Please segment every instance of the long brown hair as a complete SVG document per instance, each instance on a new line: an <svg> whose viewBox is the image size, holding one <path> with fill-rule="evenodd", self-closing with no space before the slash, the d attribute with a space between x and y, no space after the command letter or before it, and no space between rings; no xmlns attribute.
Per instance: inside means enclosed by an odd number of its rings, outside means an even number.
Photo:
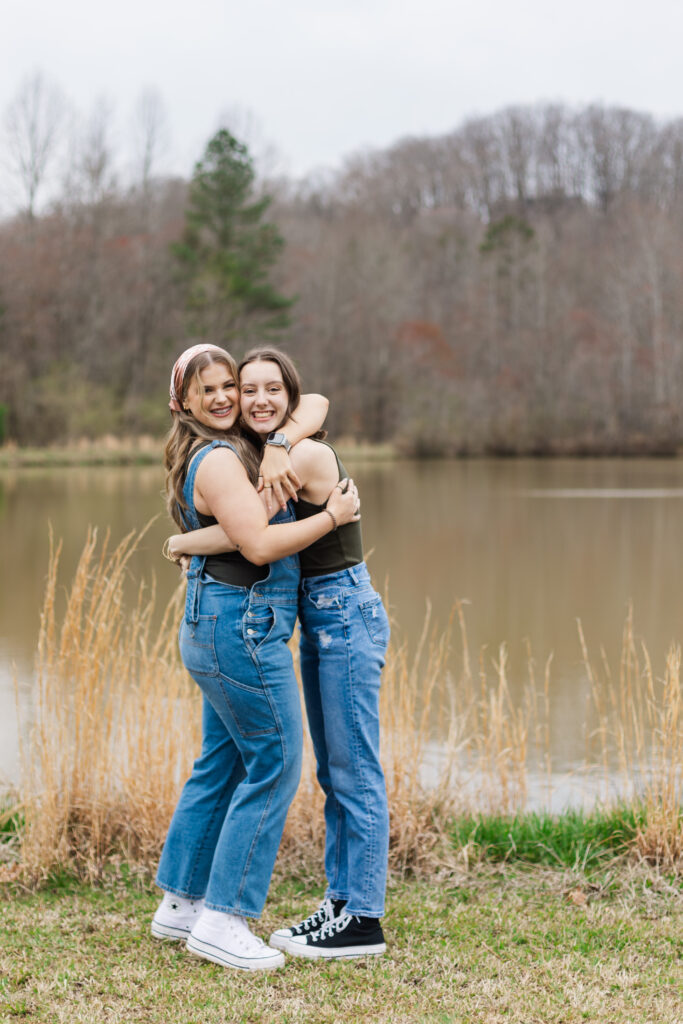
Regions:
<svg viewBox="0 0 683 1024"><path fill-rule="evenodd" d="M301 380L297 369L292 359L283 352L275 348L264 346L260 346L249 350L239 364L238 370L240 377L245 366L253 362L262 362L267 361L275 363L280 369L282 377L288 396L288 404L285 418L295 419L292 414L298 405L301 397ZM324 439L327 435L327 431L320 430L313 435L313 439ZM245 432L252 436L252 431L245 427ZM263 439L259 437L259 443L263 444Z"/></svg>
<svg viewBox="0 0 683 1024"><path fill-rule="evenodd" d="M182 513L188 509L183 493L190 451L198 440L229 440L234 446L253 484L257 484L259 459L255 447L242 434L238 421L225 431L214 430L202 424L182 406L193 380L200 390L202 386L200 372L214 363L224 364L237 383L239 378L237 364L228 352L218 347L213 347L208 351L199 352L188 361L183 377L181 392L178 396L181 410L171 412L174 421L167 437L164 453L164 464L166 471L166 501L168 513L184 533L187 529Z"/></svg>

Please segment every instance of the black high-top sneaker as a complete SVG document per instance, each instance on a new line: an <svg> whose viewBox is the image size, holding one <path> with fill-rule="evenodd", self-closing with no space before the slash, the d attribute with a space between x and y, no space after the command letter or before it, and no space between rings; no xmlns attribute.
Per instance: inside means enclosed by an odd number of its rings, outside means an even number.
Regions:
<svg viewBox="0 0 683 1024"><path fill-rule="evenodd" d="M335 919L342 911L345 904L344 900L326 898L322 902L318 910L299 923L288 928L279 929L272 933L269 940L269 945L276 948L286 950L291 939L296 936L304 936L319 930L323 925Z"/></svg>
<svg viewBox="0 0 683 1024"><path fill-rule="evenodd" d="M313 958L353 958L362 956L383 954L387 948L379 919L352 915L342 912L338 916L322 925L318 931L292 936L288 941L286 949L290 954Z"/></svg>

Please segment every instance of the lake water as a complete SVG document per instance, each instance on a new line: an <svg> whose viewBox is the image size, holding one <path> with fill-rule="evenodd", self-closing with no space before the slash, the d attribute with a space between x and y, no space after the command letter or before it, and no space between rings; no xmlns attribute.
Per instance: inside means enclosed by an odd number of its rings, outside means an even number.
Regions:
<svg viewBox="0 0 683 1024"><path fill-rule="evenodd" d="M526 677L525 643L530 642L540 674L547 655L553 653L550 725L556 768L570 768L584 757L586 682L577 635L576 618L582 621L587 641L597 658L602 644L609 662L617 667L624 619L632 601L638 635L644 639L660 674L668 645L683 638L681 561L683 554L683 466L674 460L495 460L371 463L347 462L362 493L364 542L377 588L387 592L398 632L414 643L430 602L434 621L445 625L455 600L465 599L470 651L475 655L486 644L485 662L490 663L504 640L510 652L509 673L513 694L520 692ZM159 555L162 542L169 530L161 499L162 473L154 467L0 471L0 786L17 778L18 751L13 674L17 675L21 703L29 708L33 659L48 556L48 522L63 541L62 581L67 584L82 547L88 525L110 530L115 542L162 511L143 542L133 570L138 577L156 574L162 600L177 586L177 571ZM456 637L452 659L455 679L460 656Z"/></svg>

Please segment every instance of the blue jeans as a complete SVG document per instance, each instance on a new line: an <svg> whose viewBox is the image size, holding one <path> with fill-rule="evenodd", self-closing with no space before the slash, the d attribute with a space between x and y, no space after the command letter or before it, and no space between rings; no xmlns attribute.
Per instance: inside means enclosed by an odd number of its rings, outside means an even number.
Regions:
<svg viewBox="0 0 683 1024"><path fill-rule="evenodd" d="M348 913L377 918L383 915L387 868L389 821L385 781L379 757L379 700L380 678L389 637L388 619L379 595L374 591L365 563L337 573L303 579L300 587L299 614L301 629L301 670L306 708L317 764L317 778L325 794L325 869L328 882L327 897L346 900Z"/></svg>
<svg viewBox="0 0 683 1024"><path fill-rule="evenodd" d="M297 789L301 771L302 728L300 698L287 642L291 636L297 613L298 559L294 557L271 565L269 578L249 589L231 586L201 577L198 567L188 571L188 596L179 639L183 662L203 692L203 748L185 785L170 825L157 874L159 888L190 898L205 898L208 908L248 917L259 917L264 904L289 805Z"/></svg>

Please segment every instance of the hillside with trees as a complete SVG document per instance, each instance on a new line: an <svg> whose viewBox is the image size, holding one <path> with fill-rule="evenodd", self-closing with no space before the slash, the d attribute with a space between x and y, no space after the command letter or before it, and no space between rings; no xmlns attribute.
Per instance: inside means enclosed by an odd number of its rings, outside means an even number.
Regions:
<svg viewBox="0 0 683 1024"><path fill-rule="evenodd" d="M324 391L332 401L329 425L334 434L377 442L392 441L414 453L668 452L679 448L683 429L678 398L683 386L683 119L661 124L645 113L594 106L578 110L548 105L510 109L465 123L445 137L404 139L389 149L355 155L336 173L302 182L257 178L248 150L225 130L210 140L190 183L147 172L123 188L109 172L112 156L104 136L92 132L88 161L81 155L59 196L39 208L40 160L26 161L23 209L0 225L0 403L6 407L5 436L24 444L103 434L162 433L167 425L165 394L170 363L189 340L203 336L227 345L237 357L258 338L273 340L296 357L307 389Z"/></svg>

